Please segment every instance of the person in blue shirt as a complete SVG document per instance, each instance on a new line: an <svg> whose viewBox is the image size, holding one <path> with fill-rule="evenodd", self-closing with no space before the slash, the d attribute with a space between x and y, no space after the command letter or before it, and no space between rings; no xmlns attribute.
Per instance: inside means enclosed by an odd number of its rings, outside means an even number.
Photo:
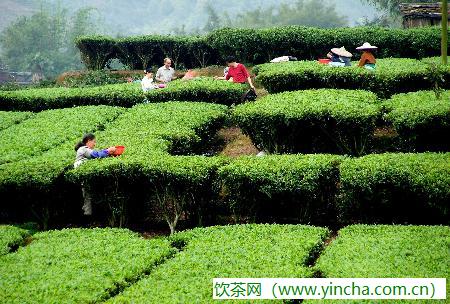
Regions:
<svg viewBox="0 0 450 304"><path fill-rule="evenodd" d="M106 149L100 150L94 150L96 143L96 139L94 134L89 133L84 135L81 141L75 145L76 156L74 166L76 168L89 159L104 158L108 157L114 154L116 147L110 147ZM84 202L82 209L83 209L85 215L92 215L92 199L87 185L82 182L81 185Z"/></svg>

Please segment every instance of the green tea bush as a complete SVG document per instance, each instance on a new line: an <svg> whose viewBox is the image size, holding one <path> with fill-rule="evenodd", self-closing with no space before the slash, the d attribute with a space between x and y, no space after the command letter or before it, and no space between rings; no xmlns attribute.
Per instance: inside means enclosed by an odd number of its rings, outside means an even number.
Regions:
<svg viewBox="0 0 450 304"><path fill-rule="evenodd" d="M286 55L294 56L302 60L311 60L324 57L333 46L344 46L353 53L358 53L354 50L363 43L367 41L379 47L378 55L380 58L391 57L420 58L430 56L435 56L439 54L440 32L438 28L403 29L394 29L374 27L361 27L326 29L298 26L281 26L264 29L245 29L225 28L214 31L206 36L213 49L216 49L223 58L231 54L235 55L243 61L256 64L267 62L276 57Z"/></svg>
<svg viewBox="0 0 450 304"><path fill-rule="evenodd" d="M384 119L395 128L400 142L400 146L405 150L414 151L450 151L450 142L448 139L450 132L450 91L444 91L438 99L433 91L422 91L420 92L395 95L383 104L386 112Z"/></svg>
<svg viewBox="0 0 450 304"><path fill-rule="evenodd" d="M221 63L226 56L235 55L242 62L256 64L267 62L276 57L288 54L303 60L312 60L323 57L334 46L346 46L348 50L356 53L355 48L368 40L379 47L377 56L381 58L390 57L419 58L440 55L440 28L395 29L372 27L363 27L326 29L298 26L279 26L265 29L251 29L225 28L214 31L205 36L171 36L151 35L130 37L115 39L104 36L85 36L77 38L76 43L82 55L82 59L88 69L103 69L108 60L112 58L118 58L124 64L134 69L142 69L148 66L161 65L164 57L171 57L176 67L203 67L207 65Z"/></svg>
<svg viewBox="0 0 450 304"><path fill-rule="evenodd" d="M380 115L380 108L375 94L363 91L339 90L323 89L281 93L267 96L253 103L247 103L236 107L233 113L233 119L258 147L272 153L333 153L359 155L366 153L373 136L376 122Z"/></svg>
<svg viewBox="0 0 450 304"><path fill-rule="evenodd" d="M117 51L115 46L116 42L113 38L99 35L95 35L93 36L80 36L75 39L75 44L80 51L81 59L88 69L95 70L100 70L104 68L109 59L117 57Z"/></svg>
<svg viewBox="0 0 450 304"><path fill-rule="evenodd" d="M18 124L23 121L32 117L33 117L33 113L29 112L12 112L0 111L0 131L14 125Z"/></svg>
<svg viewBox="0 0 450 304"><path fill-rule="evenodd" d="M368 90L376 93L379 97L386 98L398 93L430 89L435 85L430 76L434 73L430 69L428 64L414 59L408 59L400 58L398 59L390 58L377 60L377 66L375 71L372 71L357 67L355 62L352 67L331 67L327 65L320 64L316 61L304 61L280 63L271 63L265 64L255 67L254 72L258 74L256 79L271 93L304 89L319 88L360 89ZM443 77L450 78L450 66L443 71ZM449 82L444 82L444 88L450 88Z"/></svg>
<svg viewBox="0 0 450 304"><path fill-rule="evenodd" d="M243 157L235 160L219 169L219 177L223 184L225 196L233 214L242 218L250 218L254 221L269 221L276 219L299 223L311 223L333 225L336 217L334 201L339 177L338 165L343 158L338 156L328 155L282 155L278 156L267 156L258 158L252 157Z"/></svg>
<svg viewBox="0 0 450 304"><path fill-rule="evenodd" d="M0 256L4 255L8 253L13 249L18 248L24 241L25 237L29 236L29 232L27 230L19 228L14 226L6 225L0 225Z"/></svg>
<svg viewBox="0 0 450 304"><path fill-rule="evenodd" d="M111 229L66 229L59 231L51 231L35 234L31 244L1 258L2 270L0 274L0 291L3 303L89 303L100 302L112 296L150 272L157 266L173 255L175 250L166 239L145 240L137 234L127 230Z"/></svg>
<svg viewBox="0 0 450 304"><path fill-rule="evenodd" d="M203 207L207 209L212 196L216 195L215 174L217 167L224 162L219 158L209 158L200 156L184 157L175 157L168 154L189 154L198 150L204 141L212 137L224 121L226 106L204 103L168 102L156 104L148 104L136 106L118 120L113 127L98 135L99 144L106 146L122 144L127 147L126 153L120 157L88 162L79 168L67 173L65 177L78 182L82 181L87 185L92 185L93 193L103 200L109 214L111 223L122 225L130 202L151 201L150 210L148 216L155 216L167 222L173 232L180 217L188 212L197 217L206 213L198 211ZM139 211L137 216L142 217L143 212ZM128 208L132 212L136 208ZM142 195L137 198L132 195Z"/></svg>
<svg viewBox="0 0 450 304"><path fill-rule="evenodd" d="M421 153L417 154L387 153L370 155L358 158L344 160L340 166L340 186L337 207L339 220L342 224L353 223L404 223L427 224L449 224L449 219L450 179L450 153Z"/></svg>
<svg viewBox="0 0 450 304"><path fill-rule="evenodd" d="M93 105L104 105L130 107L136 104L144 102L144 96L139 86L127 83L125 84L117 84L86 88L62 88L64 87L54 88L34 89L4 92L0 92L0 109L10 111L32 111L36 112L49 109L68 108L76 106Z"/></svg>
<svg viewBox="0 0 450 304"><path fill-rule="evenodd" d="M127 83L123 84L115 84L96 87L80 88L50 88L0 92L0 109L10 111L40 111L48 109L63 108L87 105L104 105L130 107L143 102L157 102L173 100L192 101L201 101L229 105L239 102L245 90L243 86L223 81L218 81L210 79L197 79L188 81L175 81L169 84L166 88L153 90L146 94L142 92L140 85Z"/></svg>
<svg viewBox="0 0 450 304"><path fill-rule="evenodd" d="M152 90L145 94L148 101L153 102L174 101L178 100L187 101L199 101L230 105L237 103L239 103L241 98L247 89L245 86L233 83L205 78L200 78L187 81L181 80L177 80L169 83L167 87L168 88Z"/></svg>
<svg viewBox="0 0 450 304"><path fill-rule="evenodd" d="M270 277L313 277L313 272L308 266L322 248L324 239L328 236L329 232L326 228L307 226L283 225L238 225L220 227L200 228L176 234L171 239L174 244L186 244L182 252L158 267L147 277L115 297L109 299L108 303L208 303L212 301L212 279L222 277L240 278L249 277L259 278Z"/></svg>
<svg viewBox="0 0 450 304"><path fill-rule="evenodd" d="M0 165L11 162L22 160L28 157L36 156L69 140L74 142L82 137L83 133L90 132L103 128L105 124L113 120L125 110L121 108L104 106L98 107L85 107L44 111L21 123L0 131Z"/></svg>
<svg viewBox="0 0 450 304"><path fill-rule="evenodd" d="M447 278L447 298L449 294L449 288L450 266L448 256L448 246L450 238L450 228L446 226L422 226L352 225L340 230L336 239L327 247L318 260L315 267L324 277L337 278L428 278L432 277ZM427 303L434 302L441 303L446 301L426 300L414 300L414 303ZM354 303L354 301L337 300L333 301L327 300L322 302ZM403 303L409 301L391 300L389 301L395 303ZM358 303L374 303L366 299L365 301L358 300ZM317 303L311 300L306 303Z"/></svg>

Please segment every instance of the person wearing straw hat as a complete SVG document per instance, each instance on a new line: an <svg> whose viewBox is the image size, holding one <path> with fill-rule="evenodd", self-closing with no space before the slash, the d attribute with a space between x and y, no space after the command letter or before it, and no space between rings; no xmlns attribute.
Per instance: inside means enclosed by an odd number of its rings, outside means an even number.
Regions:
<svg viewBox="0 0 450 304"><path fill-rule="evenodd" d="M356 48L356 50L361 51L363 52L361 56L361 58L358 64L359 67L363 67L370 70L374 70L376 66L376 60L374 55L373 52L379 48L375 46L370 45L370 43L366 42L361 46Z"/></svg>
<svg viewBox="0 0 450 304"><path fill-rule="evenodd" d="M351 66L351 58L353 55L344 48L346 47L343 47L339 48L332 48L330 52L326 56L331 59L330 65L333 66Z"/></svg>

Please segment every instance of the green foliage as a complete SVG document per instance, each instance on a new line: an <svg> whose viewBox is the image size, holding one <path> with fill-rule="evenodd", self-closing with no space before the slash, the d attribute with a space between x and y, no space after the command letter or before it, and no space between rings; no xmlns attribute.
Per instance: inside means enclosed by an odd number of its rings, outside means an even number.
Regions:
<svg viewBox="0 0 450 304"><path fill-rule="evenodd" d="M323 29L310 27L292 26L284 26L265 29L259 29L255 30L226 28L215 31L206 36L213 49L218 51L221 57L235 55L242 61L257 64L267 62L275 57L287 55L295 56L300 60L316 60L324 57L333 46L344 46L353 53L356 47L367 41L380 48L376 56L380 58L389 57L420 58L428 56L435 56L439 54L440 31L436 28L400 29L394 29L370 27Z"/></svg>
<svg viewBox="0 0 450 304"><path fill-rule="evenodd" d="M312 277L313 273L308 265L312 259L323 246L323 242L330 232L326 229L308 226L280 225L238 225L221 227L201 228L179 233L171 238L174 243L179 244L187 243L182 253L158 267L150 275L119 295L110 299L107 303L210 303L212 298L211 289L212 278L221 277L261 277Z"/></svg>
<svg viewBox="0 0 450 304"><path fill-rule="evenodd" d="M63 9L58 6L52 12L42 9L29 17L22 16L3 30L0 36L0 41L2 45L2 57L4 61L11 69L20 70L30 70L34 72L42 73L47 77L53 77L65 70L81 68L78 51L73 43L73 39L78 35L83 34L88 34L92 33L91 8L85 8L77 11L71 16Z"/></svg>
<svg viewBox="0 0 450 304"><path fill-rule="evenodd" d="M19 249L17 253L5 255L1 258L2 270L0 277L0 291L3 303L87 303L100 302L110 297L148 273L156 266L175 253L167 240L159 239L145 240L132 231L113 229L66 229L59 231L51 231L35 234L31 244Z"/></svg>
<svg viewBox="0 0 450 304"><path fill-rule="evenodd" d="M75 43L76 47L80 50L81 55L81 59L88 69L96 70L100 70L104 68L109 59L114 58L116 50L115 49L115 42L113 38L102 36L96 35L94 36L80 36L75 39Z"/></svg>
<svg viewBox="0 0 450 304"><path fill-rule="evenodd" d="M33 117L33 113L29 112L10 112L0 111L0 131L7 128L20 123L25 120Z"/></svg>
<svg viewBox="0 0 450 304"><path fill-rule="evenodd" d="M29 231L14 226L6 225L0 225L0 256L4 255L8 253L13 249L19 247L23 242L25 237L29 236Z"/></svg>
<svg viewBox="0 0 450 304"><path fill-rule="evenodd" d="M290 3L281 3L276 6L271 6L267 8L259 7L258 9L239 14L236 19L232 23L234 27L255 28L269 27L276 25L297 25L327 28L342 27L347 25L347 21L346 18L337 14L335 6L328 4L322 0L297 0Z"/></svg>
<svg viewBox="0 0 450 304"><path fill-rule="evenodd" d="M212 196L216 195L214 173L223 161L218 158L208 158L199 156L189 157L172 157L167 154L188 154L198 150L205 141L211 138L222 124L225 117L226 106L203 103L169 102L165 103L138 105L115 122L114 126L97 135L99 144L105 146L121 144L127 147L126 153L119 158L112 158L99 161L90 161L79 168L66 173L67 178L77 181L84 181L87 185L92 184L93 194L102 200L109 214L118 209L121 217L127 212L122 210L129 202L142 203L142 199L134 198L134 195L141 195L151 202L151 209L174 230L179 217L188 211L197 216L199 208L208 204ZM130 194L130 187L137 187L133 190ZM116 196L123 199L117 201ZM122 204L117 209L117 203ZM106 197L102 193L109 193ZM141 210L138 216L142 216Z"/></svg>
<svg viewBox="0 0 450 304"><path fill-rule="evenodd" d="M444 91L439 99L435 96L434 92L428 91L422 91L420 92L395 95L389 100L383 103L386 112L385 116L385 120L394 126L399 138L401 146L410 151L450 151L450 143L446 139L450 133L450 91Z"/></svg>
<svg viewBox="0 0 450 304"><path fill-rule="evenodd" d="M103 36L86 36L78 38L76 43L82 54L83 61L89 69L102 69L108 59L116 57L129 67L142 69L148 66L162 65L162 59L166 56L172 57L176 65L190 67L221 63L226 56L235 55L242 62L257 64L267 62L275 57L282 56L288 54L304 60L310 60L324 57L329 51L331 47L344 45L349 50L353 50L364 42L368 41L379 47L378 57L393 57L420 58L428 56L435 56L439 54L440 30L435 28L423 28L406 30L369 27L323 29L311 27L292 26L275 27L266 29L231 28L218 29L205 36L161 36L155 35L131 37L119 39ZM207 58L203 58L204 54L208 54Z"/></svg>
<svg viewBox="0 0 450 304"><path fill-rule="evenodd" d="M62 77L58 79L58 84L65 87L84 87L101 86L105 85L112 84L126 83L129 77L133 80L140 80L142 77L142 73L132 72L110 72L103 70L98 70L94 71L88 71L77 74L69 75L62 75Z"/></svg>
<svg viewBox="0 0 450 304"><path fill-rule="evenodd" d="M233 161L219 169L219 176L223 184L227 201L234 215L242 218L249 217L254 221L270 221L274 218L303 223L315 223L331 225L335 222L335 213L334 202L339 173L338 165L343 158L338 156L328 155L281 155L279 156L266 156L258 158L252 157L243 157Z"/></svg>
<svg viewBox="0 0 450 304"><path fill-rule="evenodd" d="M377 63L376 71L375 72L360 68L354 63L352 67L336 68L310 61L292 62L260 65L255 68L254 72L258 74L257 79L269 92L274 93L278 92L314 88L364 89L374 92L380 97L386 98L398 93L430 89L434 87L434 82L430 79L431 73L426 63L411 59L379 59ZM443 77L450 79L450 68L443 70ZM450 81L443 84L443 88L449 88Z"/></svg>
<svg viewBox="0 0 450 304"><path fill-rule="evenodd" d="M324 277L337 278L420 278L432 277L449 278L450 274L450 266L448 256L448 246L450 239L450 230L448 226L397 226L377 225L373 226L363 225L352 225L340 230L337 238L327 247L318 260L315 267ZM417 303L442 302L434 300L413 300ZM332 301L328 300L322 302L353 303L355 301ZM358 303L375 303L368 300L362 301L358 299ZM447 278L447 298L449 295L449 283ZM394 303L403 303L409 301L398 301L389 300ZM311 304L318 301L306 301Z"/></svg>
<svg viewBox="0 0 450 304"><path fill-rule="evenodd" d="M175 81L169 84L166 88L153 90L146 94L143 93L140 85L127 83L107 85L96 87L80 88L50 88L0 92L0 110L27 111L40 111L48 109L63 108L88 105L103 105L129 107L145 101L157 102L173 100L202 101L229 105L240 102L241 97L246 90L243 86L223 81L218 81L210 79L197 79L199 80L181 81Z"/></svg>
<svg viewBox="0 0 450 304"><path fill-rule="evenodd" d="M75 141L85 133L95 131L114 119L124 111L120 108L101 106L98 107L91 107L51 110L38 113L34 117L12 126L0 132L0 165L11 162L22 160L26 158L39 155L48 150L54 148L67 141Z"/></svg>
<svg viewBox="0 0 450 304"><path fill-rule="evenodd" d="M165 89L160 89L152 90L145 94L146 98L150 102L157 102L183 100L184 101L199 101L230 105L240 102L242 95L246 92L247 88L243 85L232 83L225 81L215 80L207 78L200 78L187 81L183 80L171 81Z"/></svg>
<svg viewBox="0 0 450 304"><path fill-rule="evenodd" d="M340 167L340 191L337 207L340 223L401 223L448 224L450 193L450 169L449 165L450 153L393 154L393 153L369 155L359 158L344 160Z"/></svg>
<svg viewBox="0 0 450 304"><path fill-rule="evenodd" d="M238 106L233 113L233 119L258 147L272 153L314 153L319 152L360 155L368 152L367 147L372 139L376 121L380 114L380 108L375 94L363 91L337 90L324 89L281 93L267 96L253 103L249 103Z"/></svg>

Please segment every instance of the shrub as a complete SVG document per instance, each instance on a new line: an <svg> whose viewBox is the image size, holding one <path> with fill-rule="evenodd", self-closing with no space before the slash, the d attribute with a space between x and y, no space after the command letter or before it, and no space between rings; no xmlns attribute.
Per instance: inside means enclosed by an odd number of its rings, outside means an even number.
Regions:
<svg viewBox="0 0 450 304"><path fill-rule="evenodd" d="M169 84L167 88L153 90L144 95L139 85L126 83L84 88L53 88L22 90L10 92L0 92L0 109L4 110L23 111L40 111L49 109L88 105L107 105L114 106L131 107L146 100L153 102L167 101L171 100L202 101L229 105L233 103L238 103L246 88L242 86L224 81L217 81L209 79L199 79L188 81L175 81Z"/></svg>
<svg viewBox="0 0 450 304"><path fill-rule="evenodd" d="M387 153L376 155L370 155L358 158L344 160L340 167L340 192L337 206L339 219L342 224L351 223L400 223L435 224L448 224L448 210L450 198L450 169L448 165L450 160L450 153L425 153L417 154Z"/></svg>
<svg viewBox="0 0 450 304"><path fill-rule="evenodd" d="M439 28L395 29L367 27L326 29L298 26L280 26L265 29L247 29L225 28L214 31L205 36L172 36L150 35L115 39L103 36L85 36L77 39L76 44L82 55L82 60L89 69L102 69L109 58L119 58L121 62L135 69L141 69L147 66L160 65L165 56L172 57L176 66L201 67L207 64L213 64L220 63L226 56L235 55L241 62L256 64L267 62L276 57L288 54L303 60L313 60L324 56L332 47L345 45L349 50L353 50L364 42L368 41L379 47L378 57L391 57L419 58L440 55L440 32Z"/></svg>
<svg viewBox="0 0 450 304"><path fill-rule="evenodd" d="M100 302L116 294L136 281L166 259L172 256L175 252L167 240L161 239L145 240L132 231L115 229L67 229L59 231L51 231L35 234L33 242L29 245L20 249L15 253L2 257L2 271L0 275L0 291L3 303L87 303Z"/></svg>
<svg viewBox="0 0 450 304"><path fill-rule="evenodd" d="M254 72L258 74L256 79L271 93L304 89L319 88L362 89L371 91L375 93L380 97L385 98L398 93L429 89L433 87L434 83L430 78L431 72L427 64L417 60L400 58L402 59L381 59L377 60L377 66L375 72L360 68L354 63L352 67L336 68L310 61L291 62L271 64L271 63L255 67ZM446 69L444 73L445 77L450 77L450 69ZM449 81L443 85L448 88Z"/></svg>
<svg viewBox="0 0 450 304"><path fill-rule="evenodd" d="M65 142L71 140L75 146L76 140L82 137L83 133L95 131L114 119L123 112L123 109L114 107L100 106L102 107L88 107L67 109L51 110L38 113L34 117L24 121L20 124L11 126L11 127L0 132L0 165L11 162L22 160L28 157L36 156Z"/></svg>
<svg viewBox="0 0 450 304"><path fill-rule="evenodd" d="M65 108L88 105L104 105L130 107L138 103L142 103L144 99L142 91L137 85L129 84L114 84L97 87L85 88L51 88L22 90L11 92L4 92L0 93L0 108L4 110L15 111L32 111L36 112L50 109Z"/></svg>
<svg viewBox="0 0 450 304"><path fill-rule="evenodd" d="M6 225L0 225L0 256L4 255L17 248L24 242L24 238L30 234L27 230L19 228L14 226Z"/></svg>
<svg viewBox="0 0 450 304"><path fill-rule="evenodd" d="M310 153L323 152L359 155L367 152L367 148L372 139L376 121L380 114L376 96L371 92L343 90L312 90L308 91L288 92L267 96L253 103L249 103L236 107L233 113L233 117L236 122L258 147L272 153Z"/></svg>
<svg viewBox="0 0 450 304"><path fill-rule="evenodd" d="M242 29L226 28L217 30L206 36L213 48L217 50L222 57L233 54L245 62L258 63L267 62L278 56L290 55L305 60L311 60L323 57L334 46L344 46L352 52L364 42L369 41L380 48L378 54L379 58L390 57L419 58L439 55L440 32L438 28L402 29L394 29L370 27L324 29L299 26L280 26L266 29Z"/></svg>
<svg viewBox="0 0 450 304"><path fill-rule="evenodd" d="M168 84L167 88L152 90L146 93L146 99L151 102L174 101L178 100L189 101L199 101L230 105L241 102L239 101L247 89L242 85L232 83L225 81L221 81L205 78L201 78L188 81L178 80L172 82Z"/></svg>
<svg viewBox="0 0 450 304"><path fill-rule="evenodd" d="M198 211L207 205L218 191L214 189L214 174L222 159L199 157L170 157L167 153L180 154L188 154L198 150L202 143L213 135L224 120L226 107L218 105L203 103L167 102L169 103L138 105L119 119L114 126L99 134L99 143L106 146L121 143L127 147L126 153L119 158L90 162L66 174L70 180L81 181L95 189L93 194L103 201L103 205L110 216L110 224L123 224L127 215L129 202L152 201L147 217L159 213L159 218L169 223L173 232L180 216L189 212L195 217L200 217L206 213ZM142 219L142 209L138 215ZM166 205L172 208L165 209ZM133 192L130 187L135 187Z"/></svg>
<svg viewBox="0 0 450 304"><path fill-rule="evenodd" d="M114 39L110 37L96 35L94 36L80 36L75 39L75 43L76 47L80 50L81 55L81 59L88 69L95 70L100 70L104 68L109 59L117 57L115 45L116 43Z"/></svg>
<svg viewBox="0 0 450 304"><path fill-rule="evenodd" d="M27 112L10 112L0 111L0 131L1 131L14 125L18 124L23 121L32 117L33 117L33 113Z"/></svg>
<svg viewBox="0 0 450 304"><path fill-rule="evenodd" d="M328 155L282 155L280 156L267 156L259 158L249 157L243 157L233 161L219 169L219 177L223 183L226 199L233 213L242 218L249 217L254 221L270 221L274 219L300 223L316 223L328 225L334 225L336 216L334 201L339 172L338 166L342 158L338 156Z"/></svg>
<svg viewBox="0 0 450 304"><path fill-rule="evenodd" d="M450 91L445 91L439 100L432 91L423 91L421 92L395 95L389 100L384 103L384 107L387 112L385 119L388 123L393 125L397 133L400 141L400 145L404 150L413 151L450 151L450 143L446 139L450 133Z"/></svg>
<svg viewBox="0 0 450 304"><path fill-rule="evenodd" d="M101 86L111 84L122 84L126 83L130 77L133 80L140 80L142 77L142 71L114 71L96 70L98 71L74 72L67 72L60 75L56 80L58 85L68 88L69 87L86 87Z"/></svg>
<svg viewBox="0 0 450 304"><path fill-rule="evenodd" d="M318 260L315 267L324 277L337 278L426 278L432 277L449 278L448 243L450 236L450 228L445 226L380 226L352 225L340 230L337 238L327 247ZM332 302L345 303L354 303L354 300L337 300ZM430 300L416 300L413 302L424 303L430 303ZM404 300L389 301L396 303L404 303ZM449 283L447 278L447 298L449 293ZM362 303L374 303L369 300L365 301L357 300ZM317 303L311 300L307 303ZM321 302L331 302L327 299Z"/></svg>
<svg viewBox="0 0 450 304"><path fill-rule="evenodd" d="M212 300L211 287L212 278L227 277L235 278L252 277L260 278L269 277L312 277L313 273L308 265L323 246L323 242L329 233L328 229L308 226L280 225L238 225L230 226L195 229L177 234L172 237L172 242L179 244L187 244L182 253L160 266L146 278L129 288L119 295L110 299L107 303L127 303L131 302L142 303L207 303Z"/></svg>

